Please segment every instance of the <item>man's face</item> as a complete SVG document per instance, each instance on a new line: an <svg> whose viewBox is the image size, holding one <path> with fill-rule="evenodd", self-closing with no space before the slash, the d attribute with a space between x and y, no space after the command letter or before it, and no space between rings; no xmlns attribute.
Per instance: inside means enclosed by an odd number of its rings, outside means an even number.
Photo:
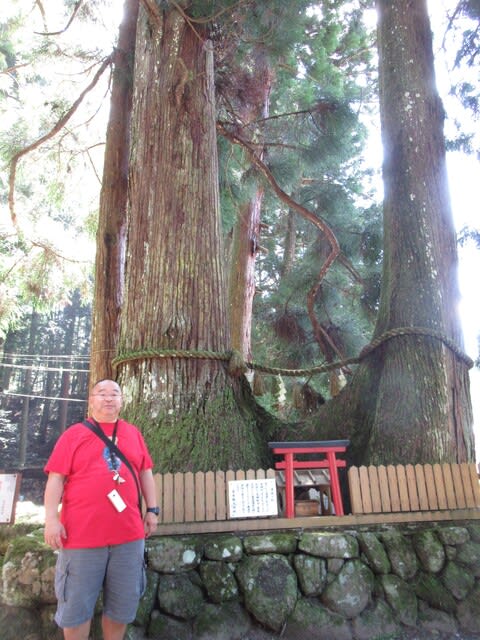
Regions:
<svg viewBox="0 0 480 640"><path fill-rule="evenodd" d="M100 422L114 422L118 417L122 404L122 396L121 391L117 383L111 380L105 380L96 384L92 389L89 398L89 405L91 414L96 421Z"/></svg>

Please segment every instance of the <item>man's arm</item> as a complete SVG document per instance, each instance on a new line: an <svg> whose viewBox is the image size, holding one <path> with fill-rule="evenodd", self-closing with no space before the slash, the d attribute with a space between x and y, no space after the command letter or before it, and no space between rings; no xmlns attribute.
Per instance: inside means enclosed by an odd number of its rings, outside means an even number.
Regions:
<svg viewBox="0 0 480 640"><path fill-rule="evenodd" d="M50 471L47 481L44 495L45 517L45 525L44 538L46 543L54 549L63 547L62 539L67 537L65 529L59 518L59 507L63 493L65 479L64 475Z"/></svg>
<svg viewBox="0 0 480 640"><path fill-rule="evenodd" d="M157 501L156 492L152 469L147 469L140 472L139 476L142 492L145 502L147 508L157 506ZM157 518L155 514L146 512L144 521L146 537L154 533L157 527Z"/></svg>

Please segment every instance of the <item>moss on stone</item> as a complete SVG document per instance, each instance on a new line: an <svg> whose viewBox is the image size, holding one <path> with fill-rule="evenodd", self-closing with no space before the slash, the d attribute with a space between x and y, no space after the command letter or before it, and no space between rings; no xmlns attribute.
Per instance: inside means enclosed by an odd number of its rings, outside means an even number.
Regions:
<svg viewBox="0 0 480 640"><path fill-rule="evenodd" d="M43 537L43 529L39 529L37 525L37 528L26 534L10 539L8 547L5 554L5 560L13 560L24 557L28 553L33 553L39 550L44 551L48 548L44 542Z"/></svg>
<svg viewBox="0 0 480 640"><path fill-rule="evenodd" d="M420 572L416 577L414 582L414 586L417 596L434 608L442 610L452 614L456 608L456 601L452 595L435 575Z"/></svg>

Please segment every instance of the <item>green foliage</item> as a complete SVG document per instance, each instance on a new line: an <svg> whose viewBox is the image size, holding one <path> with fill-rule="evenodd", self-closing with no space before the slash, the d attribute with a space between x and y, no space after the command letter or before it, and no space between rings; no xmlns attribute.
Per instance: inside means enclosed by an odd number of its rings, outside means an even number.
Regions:
<svg viewBox="0 0 480 640"><path fill-rule="evenodd" d="M321 14L314 12L297 16L297 23L302 20L301 36L290 48L284 46L271 93L269 117L259 121L257 137L264 142L268 167L279 186L298 203L327 223L334 232L344 255L358 273L355 279L338 260L328 273L318 293L314 311L317 321L336 337L338 351L332 355L334 359L356 355L368 340L379 295L381 248L381 218L379 205L373 206L364 188L365 176L361 161L361 154L366 136L365 126L359 121L358 110L367 95L363 80L371 76L370 63L371 42L357 12L352 12L342 3L324 3ZM316 342L311 321L307 314L307 292L316 285L320 270L329 250L323 234L311 223L295 213L295 256L287 269L285 247L291 212L275 195L267 191L262 212L262 222L266 228L259 242L266 250L257 256L257 295L254 302L253 351L256 361L270 365L291 368L306 368L322 361L325 356ZM310 381L317 391L328 395L329 376L325 374ZM260 401L270 408L276 404L274 391L267 391ZM296 382L286 378L287 391Z"/></svg>
<svg viewBox="0 0 480 640"><path fill-rule="evenodd" d="M54 127L89 83L105 53L97 45L103 38L89 38L93 48L87 49L82 18L91 20L105 3L96 3L79 12L66 30L77 3L68 1L63 4L47 2L35 5L13 0L0 9L0 204L3 222L0 232L4 247L0 249L0 323L3 332L18 318L17 310L30 305L45 311L67 304L73 290L79 288L87 298L91 297L91 273L93 265L96 219L102 168L106 113L103 108L107 77L97 89L87 95L64 129L53 135ZM8 204L9 176L15 155L36 143L42 136L49 136L41 146L19 157L16 168L13 218ZM109 39L99 20L88 25L89 35L102 32L105 45L109 47ZM10 72L1 73L7 65Z"/></svg>

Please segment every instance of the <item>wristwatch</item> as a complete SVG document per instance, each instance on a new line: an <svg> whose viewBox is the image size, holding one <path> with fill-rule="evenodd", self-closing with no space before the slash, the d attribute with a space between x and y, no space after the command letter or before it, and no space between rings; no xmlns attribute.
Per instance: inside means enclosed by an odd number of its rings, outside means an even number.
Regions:
<svg viewBox="0 0 480 640"><path fill-rule="evenodd" d="M146 509L146 512L149 513L153 513L157 516L158 516L160 512L160 509L157 505L156 507L150 507Z"/></svg>

